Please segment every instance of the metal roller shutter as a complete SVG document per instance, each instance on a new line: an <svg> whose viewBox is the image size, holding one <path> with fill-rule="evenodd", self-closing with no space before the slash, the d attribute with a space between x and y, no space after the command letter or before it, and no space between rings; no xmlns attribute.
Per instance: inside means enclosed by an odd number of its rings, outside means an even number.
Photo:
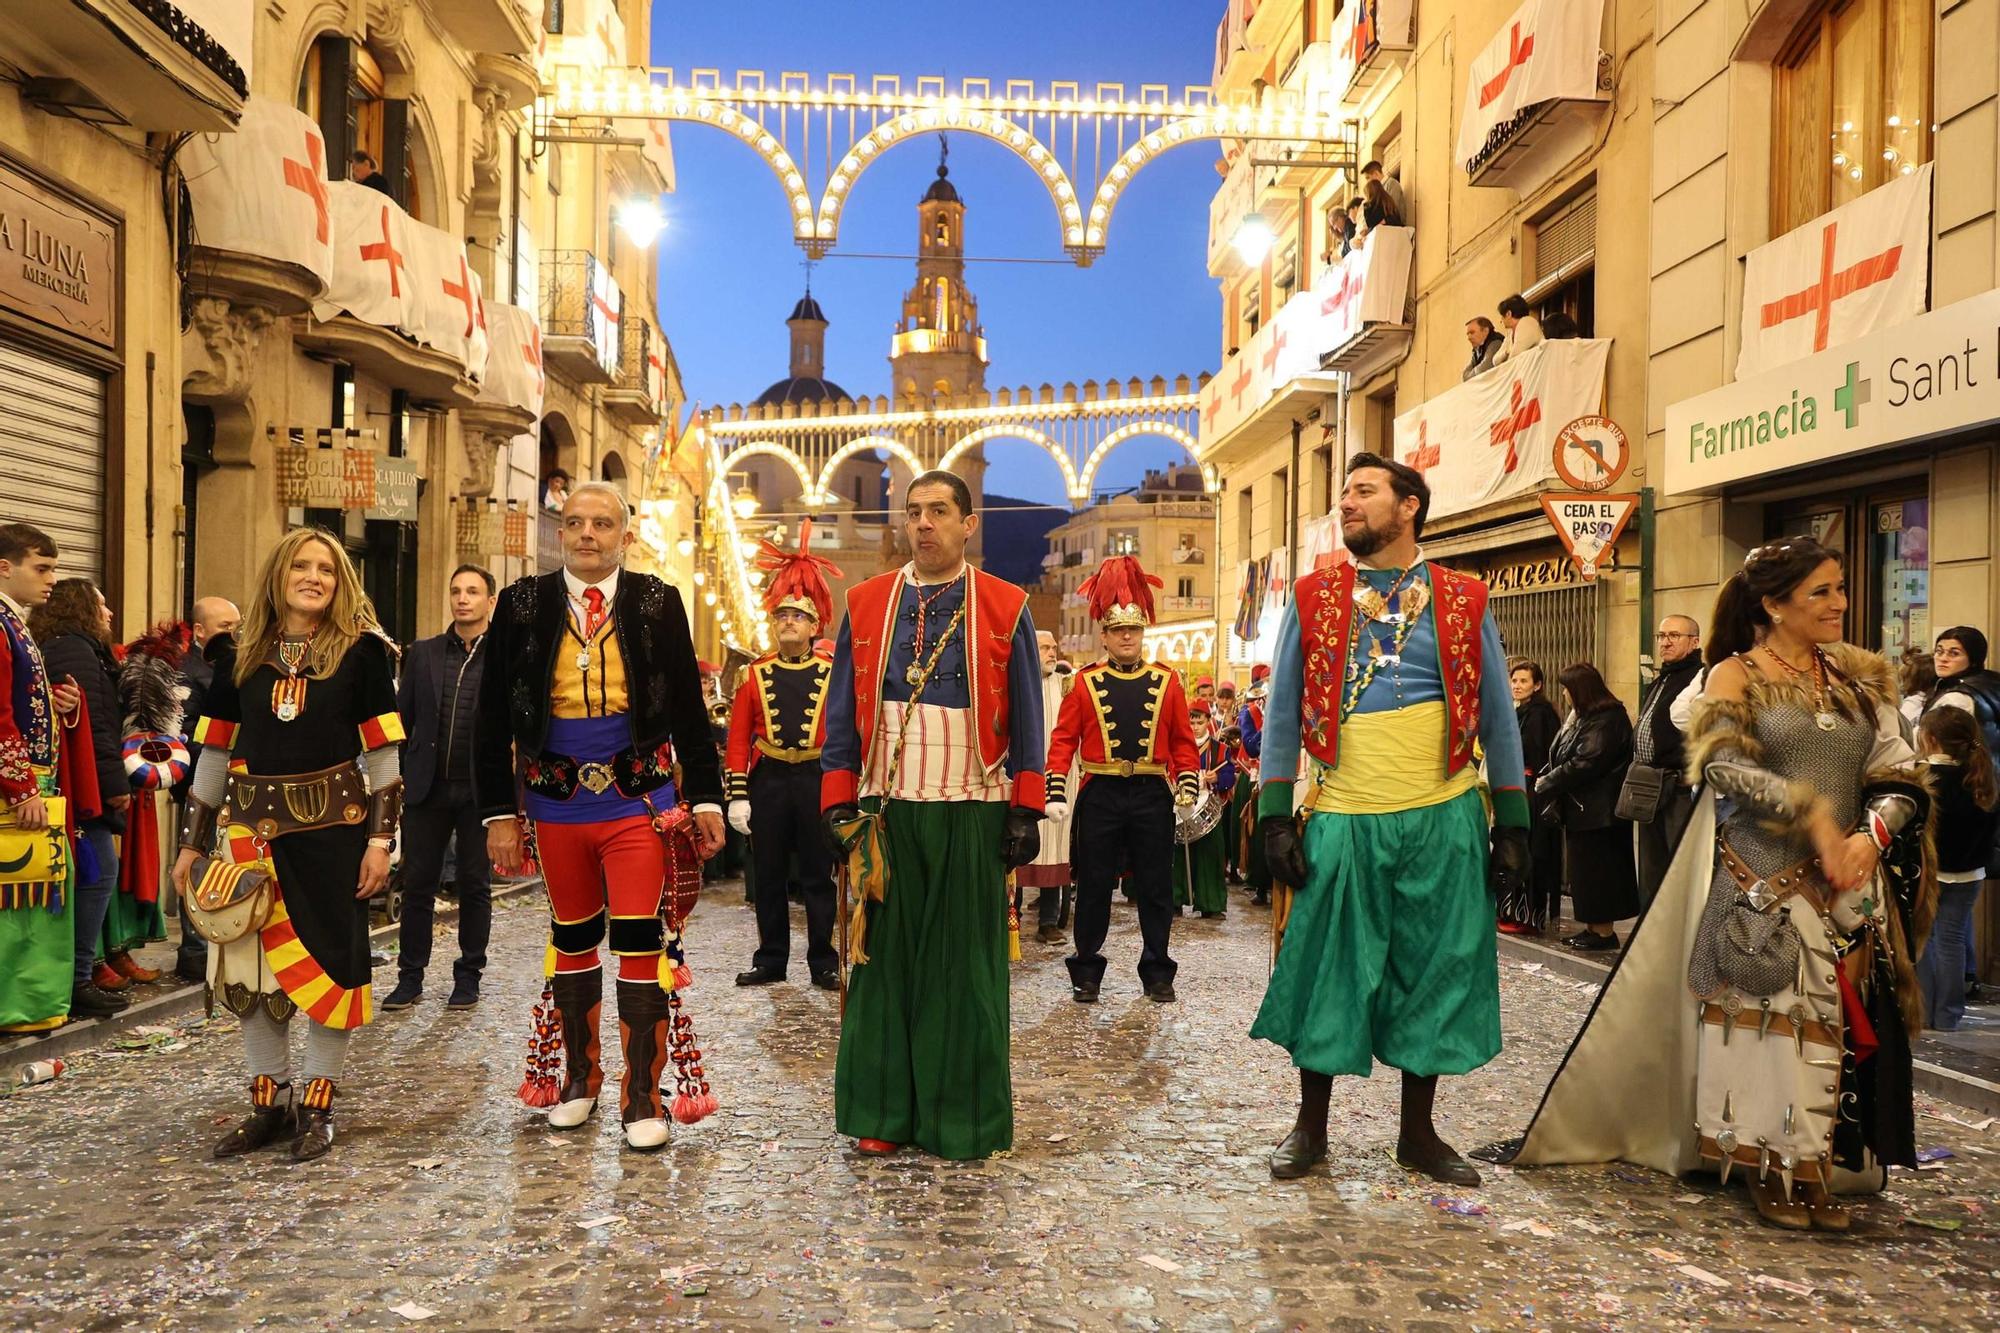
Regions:
<svg viewBox="0 0 2000 1333"><path fill-rule="evenodd" d="M0 340L0 480L0 520L29 522L48 533L59 547L59 577L82 576L102 582L104 550L106 386L103 377Z"/></svg>
<svg viewBox="0 0 2000 1333"><path fill-rule="evenodd" d="M1543 668L1550 698L1560 711L1565 707L1557 679L1559 671L1575 662L1596 662L1604 604L1603 583L1595 582L1514 594L1495 594L1487 603L1501 632L1507 656L1533 659Z"/></svg>

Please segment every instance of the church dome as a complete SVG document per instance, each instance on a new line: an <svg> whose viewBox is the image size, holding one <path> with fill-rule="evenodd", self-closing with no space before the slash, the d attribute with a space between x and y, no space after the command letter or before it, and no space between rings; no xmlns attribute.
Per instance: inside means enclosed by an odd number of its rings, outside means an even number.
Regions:
<svg viewBox="0 0 2000 1333"><path fill-rule="evenodd" d="M815 298L809 292L797 302L787 321L804 320L811 320L823 323L829 322Z"/></svg>
<svg viewBox="0 0 2000 1333"><path fill-rule="evenodd" d="M937 169L937 176L923 197L924 203L935 202L962 203L960 196L948 179L948 168L941 163Z"/></svg>
<svg viewBox="0 0 2000 1333"><path fill-rule="evenodd" d="M753 405L763 406L792 404L808 402L825 402L852 398L841 386L816 376L796 376L777 381L757 396Z"/></svg>

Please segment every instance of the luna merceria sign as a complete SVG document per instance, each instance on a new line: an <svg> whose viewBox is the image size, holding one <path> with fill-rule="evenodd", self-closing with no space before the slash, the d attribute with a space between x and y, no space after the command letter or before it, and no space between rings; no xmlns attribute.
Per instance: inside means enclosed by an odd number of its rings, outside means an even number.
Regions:
<svg viewBox="0 0 2000 1333"><path fill-rule="evenodd" d="M114 221L0 157L0 304L28 317L108 348L117 346L117 229Z"/></svg>
<svg viewBox="0 0 2000 1333"><path fill-rule="evenodd" d="M1669 407L1666 437L1666 489L1669 494L1697 493L1875 449L1920 441L2000 421L2000 293L1998 289Z"/></svg>

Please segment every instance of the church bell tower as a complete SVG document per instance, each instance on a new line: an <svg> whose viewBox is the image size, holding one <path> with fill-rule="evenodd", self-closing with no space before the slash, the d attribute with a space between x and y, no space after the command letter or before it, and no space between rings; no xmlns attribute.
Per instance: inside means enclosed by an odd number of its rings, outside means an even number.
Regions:
<svg viewBox="0 0 2000 1333"><path fill-rule="evenodd" d="M893 337L890 358L894 396L899 406L984 392L987 354L976 301L965 285L964 234L965 204L949 179L948 146L942 150L936 178L919 203L917 280L903 298L901 318Z"/></svg>

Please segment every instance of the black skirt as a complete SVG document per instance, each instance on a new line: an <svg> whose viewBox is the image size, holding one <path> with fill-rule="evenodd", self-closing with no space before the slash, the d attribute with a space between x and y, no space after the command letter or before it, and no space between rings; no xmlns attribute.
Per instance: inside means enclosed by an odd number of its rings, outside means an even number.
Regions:
<svg viewBox="0 0 2000 1333"><path fill-rule="evenodd" d="M1564 830L1566 881L1576 919L1586 923L1605 923L1636 917L1640 911L1632 827L1629 821L1615 820L1609 827L1584 832Z"/></svg>

